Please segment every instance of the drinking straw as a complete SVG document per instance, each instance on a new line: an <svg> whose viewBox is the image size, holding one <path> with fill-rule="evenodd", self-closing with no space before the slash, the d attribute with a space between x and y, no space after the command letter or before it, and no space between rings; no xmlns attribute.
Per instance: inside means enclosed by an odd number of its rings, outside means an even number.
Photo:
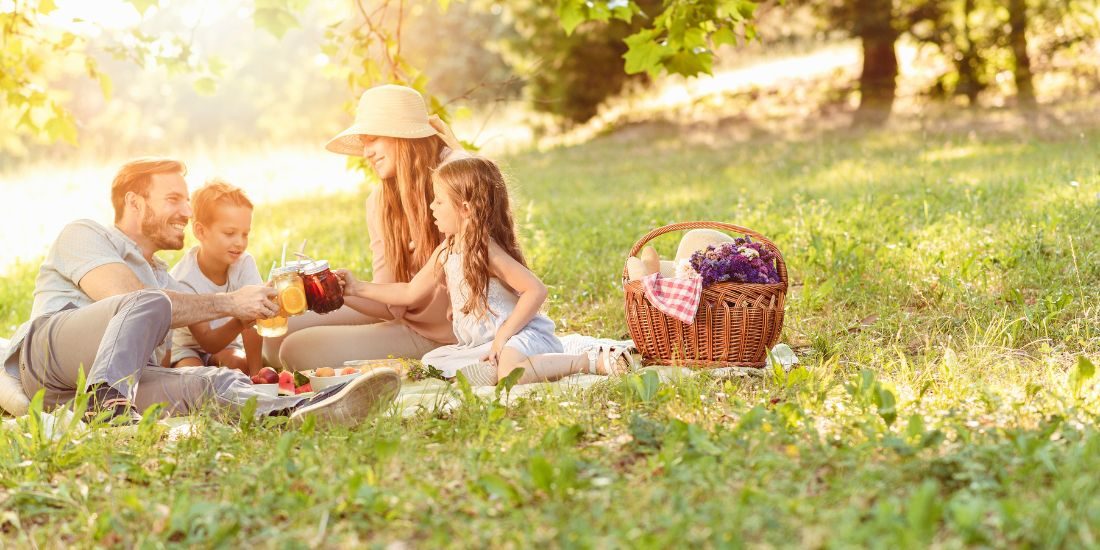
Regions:
<svg viewBox="0 0 1100 550"><path fill-rule="evenodd" d="M301 244L299 248L299 254L305 253L304 252L304 250L306 246L308 239L304 239Z"/></svg>
<svg viewBox="0 0 1100 550"><path fill-rule="evenodd" d="M286 265L286 256L287 244L285 240L282 247L281 262L283 263L280 265Z"/></svg>
<svg viewBox="0 0 1100 550"><path fill-rule="evenodd" d="M269 280L270 280L273 274L273 272L276 267L276 261L273 261L271 268L269 271Z"/></svg>

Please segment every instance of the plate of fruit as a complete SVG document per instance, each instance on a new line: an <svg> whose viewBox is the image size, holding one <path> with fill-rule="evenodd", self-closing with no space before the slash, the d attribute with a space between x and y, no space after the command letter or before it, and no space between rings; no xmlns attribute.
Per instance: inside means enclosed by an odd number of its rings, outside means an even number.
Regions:
<svg viewBox="0 0 1100 550"><path fill-rule="evenodd" d="M307 380L296 379L295 375L289 371L278 372L270 367L264 367L255 375L250 378L256 390L271 396L284 395L294 395L313 391Z"/></svg>
<svg viewBox="0 0 1100 550"><path fill-rule="evenodd" d="M319 390L348 381L362 374L360 369L353 367L344 367L339 369L335 369L331 367L321 367L313 370L301 371L308 379L313 390Z"/></svg>

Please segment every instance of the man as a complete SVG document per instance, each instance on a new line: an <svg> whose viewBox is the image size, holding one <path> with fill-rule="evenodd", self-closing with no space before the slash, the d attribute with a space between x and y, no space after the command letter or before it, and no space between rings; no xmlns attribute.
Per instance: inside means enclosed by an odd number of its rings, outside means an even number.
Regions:
<svg viewBox="0 0 1100 550"><path fill-rule="evenodd" d="M135 422L136 414L156 403L166 403L171 414L187 414L209 401L226 408L238 409L251 398L257 399L257 415L287 415L296 420L313 413L322 422L356 425L394 397L400 384L396 371L383 370L374 375L364 375L311 397L268 397L254 390L248 377L237 370L212 367L161 368L170 343L170 328L189 326L200 340L211 333L206 321L231 316L239 323L273 316L280 308L273 302L274 288L252 285L227 294L190 294L171 278L164 263L154 255L157 251L182 249L185 227L191 216L183 163L171 159L144 158L125 163L113 181L111 195L116 224L108 228L87 219L68 224L51 247L36 280L31 319L18 329L3 360L7 374L19 378L28 396L44 390L44 405L50 409L74 398L80 370L85 370L87 391L92 394L90 414L106 413L122 422Z"/></svg>

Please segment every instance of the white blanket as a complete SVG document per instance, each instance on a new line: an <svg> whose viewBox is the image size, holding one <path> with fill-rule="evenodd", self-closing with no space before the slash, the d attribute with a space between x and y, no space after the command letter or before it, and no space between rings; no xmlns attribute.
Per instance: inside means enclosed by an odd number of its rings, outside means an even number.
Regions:
<svg viewBox="0 0 1100 550"><path fill-rule="evenodd" d="M24 393L22 385L19 380L8 375L4 369L0 366L0 407L9 414L16 416L21 416L27 413L29 405L29 400ZM10 342L6 339L0 338L0 350L6 351Z"/></svg>

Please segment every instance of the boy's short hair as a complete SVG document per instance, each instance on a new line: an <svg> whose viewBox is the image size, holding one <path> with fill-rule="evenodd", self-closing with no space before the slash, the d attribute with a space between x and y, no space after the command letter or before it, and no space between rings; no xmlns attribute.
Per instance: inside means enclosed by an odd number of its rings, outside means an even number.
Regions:
<svg viewBox="0 0 1100 550"><path fill-rule="evenodd" d="M213 221L218 204L225 204L253 209L253 205L241 189L228 183L221 179L213 178L194 192L191 199L194 221L208 225Z"/></svg>

